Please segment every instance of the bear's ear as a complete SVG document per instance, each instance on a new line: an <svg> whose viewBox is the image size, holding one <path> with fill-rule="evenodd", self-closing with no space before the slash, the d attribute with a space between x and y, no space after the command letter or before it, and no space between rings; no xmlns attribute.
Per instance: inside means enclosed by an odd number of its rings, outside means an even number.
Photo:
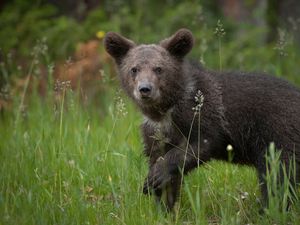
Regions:
<svg viewBox="0 0 300 225"><path fill-rule="evenodd" d="M104 40L104 46L106 50L116 61L119 64L128 51L135 46L135 43L132 41L114 32L108 32L105 37Z"/></svg>
<svg viewBox="0 0 300 225"><path fill-rule="evenodd" d="M179 58L183 58L192 48L194 44L194 38L192 32L187 29L183 29L185 28L178 30L175 34L168 38L160 42L160 45L170 52L173 55Z"/></svg>

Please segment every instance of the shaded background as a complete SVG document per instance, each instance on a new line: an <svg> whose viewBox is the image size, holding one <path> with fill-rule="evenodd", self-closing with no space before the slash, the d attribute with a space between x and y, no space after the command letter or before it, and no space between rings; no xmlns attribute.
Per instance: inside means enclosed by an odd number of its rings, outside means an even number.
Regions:
<svg viewBox="0 0 300 225"><path fill-rule="evenodd" d="M48 0L30 1L16 0L12 1L2 0L0 4L0 54L1 68L0 75L1 101L0 105L1 109L16 96L20 95L28 78L29 84L26 93L33 89L38 91L41 96L46 96L49 90L53 90L57 81L70 81L72 89L80 89L82 98L88 103L98 101L105 91L115 79L113 63L103 50L102 41L105 32L112 30L118 32L138 42L156 42L170 35L181 27L186 27L192 30L196 38L196 45L191 55L211 69L263 71L275 75L284 77L296 83L300 81L297 65L299 61L300 29L300 0L209 0L189 1L169 0L164 2L156 0L149 1L141 0L110 1L82 0ZM220 35L215 32L219 25L224 30L224 34ZM104 76L111 82L103 84Z"/></svg>

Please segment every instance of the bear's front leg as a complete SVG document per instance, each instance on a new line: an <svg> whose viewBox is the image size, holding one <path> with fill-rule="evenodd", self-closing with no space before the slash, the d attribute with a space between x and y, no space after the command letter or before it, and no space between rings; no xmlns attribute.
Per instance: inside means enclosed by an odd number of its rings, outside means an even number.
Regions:
<svg viewBox="0 0 300 225"><path fill-rule="evenodd" d="M172 172L169 164L165 159L164 157L159 157L156 162L151 167L145 182L144 187L144 193L148 192L148 189L159 190L166 186L167 183L171 181L172 176Z"/></svg>
<svg viewBox="0 0 300 225"><path fill-rule="evenodd" d="M147 194L153 191L157 199L161 200L161 197L165 195L165 204L168 210L172 209L179 195L180 190L182 181L182 172L186 173L197 166L197 157L189 151L185 152L179 149L170 149L163 157L159 157L150 169L148 176L145 181L143 191Z"/></svg>
<svg viewBox="0 0 300 225"><path fill-rule="evenodd" d="M143 190L144 194L147 194L153 192L157 203L163 203L168 211L172 210L179 195L181 185L182 181L182 177L180 173L172 173L166 162L163 162L165 158L160 157L155 164L151 167L148 175L145 181Z"/></svg>
<svg viewBox="0 0 300 225"><path fill-rule="evenodd" d="M179 196L179 194L181 189L182 181L183 183L182 177L183 176L180 175L172 177L171 181L166 185L165 190L165 204L167 208L167 210L171 211L173 208Z"/></svg>

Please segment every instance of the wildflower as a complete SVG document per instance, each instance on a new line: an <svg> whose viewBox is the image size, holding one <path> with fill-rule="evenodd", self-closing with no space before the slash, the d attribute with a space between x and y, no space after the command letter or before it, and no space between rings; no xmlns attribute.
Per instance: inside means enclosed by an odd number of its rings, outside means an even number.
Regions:
<svg viewBox="0 0 300 225"><path fill-rule="evenodd" d="M287 56L288 54L285 49L286 49L287 43L287 39L286 35L287 36L285 32L283 31L285 30L279 29L278 30L279 38L277 42L275 48L274 46L274 50L277 50L280 56Z"/></svg>
<svg viewBox="0 0 300 225"><path fill-rule="evenodd" d="M116 103L117 115L119 115L126 116L127 114L127 112L124 101L123 101L122 97L118 94L116 98Z"/></svg>
<svg viewBox="0 0 300 225"><path fill-rule="evenodd" d="M54 87L54 91L58 92L60 91L64 91L68 89L71 89L71 81L64 81L56 80Z"/></svg>
<svg viewBox="0 0 300 225"><path fill-rule="evenodd" d="M45 38L41 39L43 40L38 40L36 44L33 48L33 52L32 50L31 55L37 58L40 55L46 55L48 50L48 47L46 41L47 43L47 39Z"/></svg>
<svg viewBox="0 0 300 225"><path fill-rule="evenodd" d="M243 200L247 199L249 197L249 193L247 192L241 192L240 194L240 198Z"/></svg>
<svg viewBox="0 0 300 225"><path fill-rule="evenodd" d="M226 33L223 27L223 25L220 20L218 20L217 25L215 29L214 34L216 34L219 38L223 37Z"/></svg>
<svg viewBox="0 0 300 225"><path fill-rule="evenodd" d="M228 151L232 151L233 150L233 146L229 144L228 146L227 144L226 150Z"/></svg>
<svg viewBox="0 0 300 225"><path fill-rule="evenodd" d="M191 109L195 112L195 114L201 113L200 112L200 111L203 105L204 97L201 91L199 90L198 90L194 98L195 98L195 103L196 101L197 105Z"/></svg>
<svg viewBox="0 0 300 225"><path fill-rule="evenodd" d="M97 32L96 35L97 38L101 39L105 36L105 32L101 30Z"/></svg>

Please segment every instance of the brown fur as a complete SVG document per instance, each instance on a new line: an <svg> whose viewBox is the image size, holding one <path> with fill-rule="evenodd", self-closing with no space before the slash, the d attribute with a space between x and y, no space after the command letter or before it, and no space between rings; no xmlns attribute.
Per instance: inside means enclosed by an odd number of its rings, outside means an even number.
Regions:
<svg viewBox="0 0 300 225"><path fill-rule="evenodd" d="M300 139L300 94L299 90L285 81L271 76L260 74L230 73L218 73L205 70L197 63L193 63L184 59L185 55L192 49L194 41L192 34L189 30L181 29L169 38L162 41L158 44L144 45L137 45L133 42L113 32L109 32L106 36L104 42L107 52L113 56L118 66L120 80L124 89L137 105L145 116L145 120L142 125L143 137L145 145L145 154L149 159L149 173L145 181L144 193L149 193L153 190L158 199L161 198L163 190L167 190L166 199L166 204L169 209L173 208L180 189L182 171L186 173L212 158L224 160L228 160L227 146L232 144L234 151L234 158L231 162L252 165L257 169L262 186L263 198L267 200L267 191L264 179L266 169L265 154L270 142L275 142L276 147L282 150L282 159L287 166L291 157L295 154L297 166L297 179L299 183ZM204 99L199 121L193 109L197 104L195 97L200 89ZM198 125L200 123L200 135Z"/></svg>

